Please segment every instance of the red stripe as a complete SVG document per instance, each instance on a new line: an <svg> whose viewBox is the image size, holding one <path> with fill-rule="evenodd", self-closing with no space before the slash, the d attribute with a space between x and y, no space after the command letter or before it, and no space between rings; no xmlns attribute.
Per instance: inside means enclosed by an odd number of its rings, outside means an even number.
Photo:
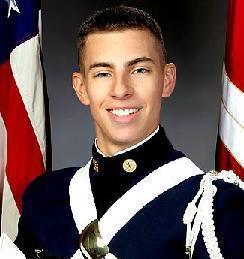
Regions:
<svg viewBox="0 0 244 259"><path fill-rule="evenodd" d="M8 61L1 65L0 66L0 109L7 131L7 158L6 173L9 184L18 208L21 214L22 208L22 195L25 188L34 178L45 170L43 159L37 139L33 129L23 102L11 70L10 62Z"/></svg>
<svg viewBox="0 0 244 259"><path fill-rule="evenodd" d="M244 0L229 0L228 3L227 29L226 36L225 64L227 74L230 79L240 90L244 92L244 75L243 71L244 67L244 13Z"/></svg>
<svg viewBox="0 0 244 259"><path fill-rule="evenodd" d="M240 176L241 179L244 179L244 168L237 162L233 156L226 147L220 138L219 136L217 141L216 158L216 169L217 171L226 170L233 170L236 174Z"/></svg>

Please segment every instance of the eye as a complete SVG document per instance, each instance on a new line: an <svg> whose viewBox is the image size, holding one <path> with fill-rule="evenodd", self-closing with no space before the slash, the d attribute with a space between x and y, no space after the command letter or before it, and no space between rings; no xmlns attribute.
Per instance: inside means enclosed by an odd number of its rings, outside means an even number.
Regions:
<svg viewBox="0 0 244 259"><path fill-rule="evenodd" d="M138 74L147 73L150 71L148 69L141 67L136 69L133 71L133 74Z"/></svg>
<svg viewBox="0 0 244 259"><path fill-rule="evenodd" d="M95 73L95 77L111 77L111 74L107 72L100 72L96 74Z"/></svg>

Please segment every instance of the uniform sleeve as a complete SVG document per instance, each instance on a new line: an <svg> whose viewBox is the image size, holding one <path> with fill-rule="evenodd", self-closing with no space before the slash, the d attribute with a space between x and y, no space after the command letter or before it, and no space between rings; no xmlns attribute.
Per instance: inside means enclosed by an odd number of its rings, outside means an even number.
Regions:
<svg viewBox="0 0 244 259"><path fill-rule="evenodd" d="M31 230L28 225L24 216L21 216L19 221L18 228L18 233L15 241L14 242L19 248L26 256L28 258L35 258L36 255L35 250L36 249L39 247L38 242L37 242L32 234Z"/></svg>
<svg viewBox="0 0 244 259"><path fill-rule="evenodd" d="M18 227L18 233L15 241L14 242L19 248L26 256L28 258L36 258L35 248L36 249L38 249L39 245L37 241L32 232L32 228L31 224L32 220L29 215L30 215L30 212L31 208L29 202L31 193L30 191L30 187L28 187L23 196L23 201L22 199L23 204L22 209L22 214L19 220Z"/></svg>
<svg viewBox="0 0 244 259"><path fill-rule="evenodd" d="M65 168L51 172L47 172L39 176L29 185L24 193L23 198L22 214L19 221L18 234L15 243L26 256L28 259L43 258L48 259L68 257L71 253L72 256L74 250L77 251L77 240L79 240L79 233L73 220L72 213L69 203L69 184L71 179L77 170L77 168ZM67 234L63 234L64 230Z"/></svg>
<svg viewBox="0 0 244 259"><path fill-rule="evenodd" d="M32 182L29 186L24 193L23 198L22 214L19 221L18 228L18 233L16 238L14 242L18 247L25 255L27 259L57 259L57 257L51 255L46 251L42 247L35 235L34 224L36 224L36 220L34 219L35 215L34 210L34 206L38 206L38 198L42 184L40 184L40 179L38 178Z"/></svg>
<svg viewBox="0 0 244 259"><path fill-rule="evenodd" d="M216 235L218 239L219 246L222 252L223 258L238 259L244 258L244 191L238 187L232 184L222 183L218 191L216 197L214 219L216 222Z"/></svg>

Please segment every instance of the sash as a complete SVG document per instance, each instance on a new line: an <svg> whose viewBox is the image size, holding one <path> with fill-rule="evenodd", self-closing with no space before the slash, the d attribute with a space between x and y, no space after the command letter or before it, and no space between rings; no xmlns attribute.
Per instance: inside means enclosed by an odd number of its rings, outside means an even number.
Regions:
<svg viewBox="0 0 244 259"><path fill-rule="evenodd" d="M155 170L135 185L112 205L99 221L99 227L101 235L107 246L111 240L119 231L131 218L151 201L164 192L177 185L192 176L203 174L205 173L197 167L190 159L184 157L170 162ZM69 188L70 200L70 204L74 220L79 231L80 234L87 225L97 218L97 213L90 184L89 173L90 162L88 162L86 166L78 170L71 180ZM72 258L74 259L83 258L82 253L78 250ZM113 254L107 254L106 259L116 258Z"/></svg>

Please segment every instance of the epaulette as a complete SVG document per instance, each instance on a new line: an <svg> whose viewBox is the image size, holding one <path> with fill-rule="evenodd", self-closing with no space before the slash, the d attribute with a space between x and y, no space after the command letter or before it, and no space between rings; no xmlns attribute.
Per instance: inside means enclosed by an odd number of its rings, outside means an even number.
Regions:
<svg viewBox="0 0 244 259"><path fill-rule="evenodd" d="M213 203L214 197L217 191L217 187L212 183L215 181L220 179L228 183L231 183L238 186L244 191L244 182L232 171L226 171L224 170L219 173L216 171L211 171L205 174L200 182L200 186L199 190L196 195L193 199L188 205L185 211L183 218L183 223L187 225L186 236L186 243L185 258L192 258L197 237L202 228L202 234L205 245L210 258L211 259L224 259L218 244L218 240L215 233L215 227L213 217ZM196 205L198 202L198 206Z"/></svg>

